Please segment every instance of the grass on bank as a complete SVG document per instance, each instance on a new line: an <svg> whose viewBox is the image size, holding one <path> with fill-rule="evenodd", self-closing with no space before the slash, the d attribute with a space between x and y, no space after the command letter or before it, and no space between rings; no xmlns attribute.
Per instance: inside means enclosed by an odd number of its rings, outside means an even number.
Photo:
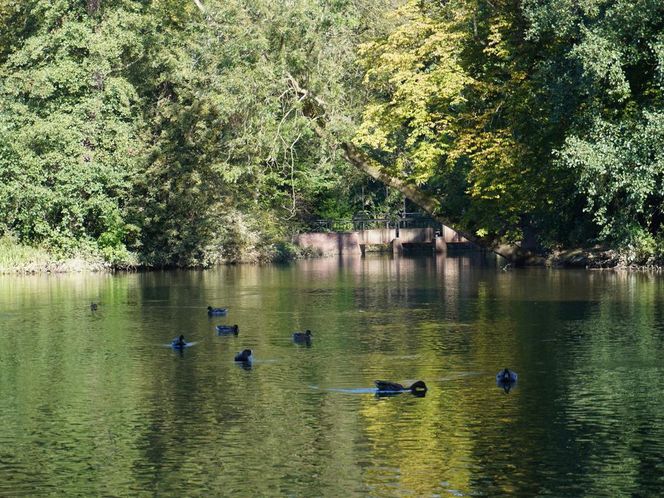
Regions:
<svg viewBox="0 0 664 498"><path fill-rule="evenodd" d="M67 257L56 254L43 247L37 247L23 244L10 235L0 236L0 274L53 273L88 271L100 271L118 269L122 270L144 268L152 268L150 264L140 263L136 255L126 252L117 253L108 251L100 255L91 254L84 251L78 251L75 255ZM242 247L238 249L235 259L218 257L216 264L231 263L247 263L286 262L304 258L318 257L322 255L313 250L301 248L292 243L281 241L267 244L259 248L250 248ZM197 265L193 267L208 267L214 264L203 266Z"/></svg>
<svg viewBox="0 0 664 498"><path fill-rule="evenodd" d="M87 270L96 271L106 268L102 259L82 255L68 258L59 257L44 248L25 245L8 235L3 235L0 239L0 274L19 273L58 272L81 271Z"/></svg>
<svg viewBox="0 0 664 498"><path fill-rule="evenodd" d="M31 265L44 265L48 264L54 260L53 256L47 251L43 249L24 245L17 243L11 236L3 236L0 240L0 271L7 271L16 268Z"/></svg>

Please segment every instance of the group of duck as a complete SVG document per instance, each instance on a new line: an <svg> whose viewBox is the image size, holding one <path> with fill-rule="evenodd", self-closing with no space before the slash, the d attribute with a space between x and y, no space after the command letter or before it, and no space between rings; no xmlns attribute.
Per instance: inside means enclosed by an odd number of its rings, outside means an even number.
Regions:
<svg viewBox="0 0 664 498"><path fill-rule="evenodd" d="M253 361L253 353L251 349L246 349L235 354L234 361L250 366ZM313 334L309 329L304 332L293 332L293 342L310 345ZM239 326L236 324L232 325L216 325L215 328L219 335L232 334L236 336L239 335ZM178 350L182 350L191 345L185 339L184 335L180 335L179 337L172 340L171 347ZM209 317L218 316L226 316L228 312L228 308L219 308L208 306L207 313Z"/></svg>
<svg viewBox="0 0 664 498"><path fill-rule="evenodd" d="M425 383L420 380L407 387L401 384L393 382L381 380L375 380L376 394L381 395L388 395L409 392L416 396L424 397L428 389ZM502 388L507 394L516 385L518 377L517 373L505 367L496 374L496 385ZM235 354L234 361L242 364L249 367L253 361L253 351L250 349L245 349ZM311 331L307 329L303 332L294 332L292 338L295 343L310 345L313 335ZM237 336L239 333L239 326L236 324L232 325L217 325L215 328L218 334L233 334ZM171 341L171 348L178 350L182 350L192 344L186 341L184 335L181 335ZM208 316L226 316L228 312L228 308L216 308L208 305L207 310ZM91 303L91 310L95 312L99 306L95 303Z"/></svg>
<svg viewBox="0 0 664 498"><path fill-rule="evenodd" d="M406 387L400 384L386 381L375 380L376 394L381 395L387 395L405 392L410 392L414 395L420 397L424 397L427 391L427 385L422 381L417 381L410 386ZM508 394L516 384L518 377L517 373L505 367L496 374L496 384L500 387Z"/></svg>
<svg viewBox="0 0 664 498"><path fill-rule="evenodd" d="M376 394L381 395L389 395L409 392L416 396L421 397L425 396L428 389L426 385L423 381L419 380L407 387L401 384L393 382L381 380L375 380ZM503 368L496 376L496 384L503 389L507 394L516 384L518 376L517 373L507 368ZM311 340L313 336L312 332L308 329L303 332L294 332L292 336L294 342L302 344L311 345ZM246 366L250 365L253 361L253 353L251 349L245 349L235 355L234 361L241 363ZM239 333L239 327L236 323L235 325L216 325L216 331L220 334L233 334L237 336ZM228 308L215 308L208 305L207 310L208 316L225 316L228 312ZM186 342L183 335L178 338L173 340L172 346L177 349L181 349L187 346Z"/></svg>

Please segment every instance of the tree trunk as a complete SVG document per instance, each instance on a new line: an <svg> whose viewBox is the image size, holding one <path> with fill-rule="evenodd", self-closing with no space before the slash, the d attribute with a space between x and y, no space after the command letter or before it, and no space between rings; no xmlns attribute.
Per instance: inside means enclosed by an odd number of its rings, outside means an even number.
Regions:
<svg viewBox="0 0 664 498"><path fill-rule="evenodd" d="M390 187L394 188L400 192L411 201L422 209L438 222L452 228L451 222L440 216L439 211L441 206L438 199L422 191L415 186L389 175L384 172L379 163L371 158L351 143L344 142L341 145L343 152L344 159L373 178ZM455 231L468 240L479 245L483 245L479 239L470 234L454 229Z"/></svg>
<svg viewBox="0 0 664 498"><path fill-rule="evenodd" d="M516 264L544 264L544 259L529 249L509 244L491 245L468 233L454 228L451 222L440 215L441 204L438 199L422 191L415 186L385 173L380 164L351 143L345 142L340 144L344 159L376 180L399 191L407 198L426 212L436 221L451 228L467 240L481 247L486 248Z"/></svg>
<svg viewBox="0 0 664 498"><path fill-rule="evenodd" d="M431 216L436 221L453 229L468 241L489 249L499 255L515 263L519 263L532 258L532 254L515 245L491 245L468 233L455 229L450 222L440 215L441 204L437 198L402 180L387 174L379 163L350 142L341 142L340 145L344 159L373 178L388 186L396 189ZM295 92L299 96L301 101L306 101L308 105L304 106L303 113L310 118L315 132L321 139L329 138L329 134L325 128L325 122L320 119L325 116L326 105L323 100L302 88L292 75L287 74L287 78Z"/></svg>

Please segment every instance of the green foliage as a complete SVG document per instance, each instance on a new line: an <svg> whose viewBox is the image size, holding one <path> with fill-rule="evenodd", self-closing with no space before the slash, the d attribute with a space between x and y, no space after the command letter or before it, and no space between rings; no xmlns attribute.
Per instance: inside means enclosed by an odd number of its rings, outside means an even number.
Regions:
<svg viewBox="0 0 664 498"><path fill-rule="evenodd" d="M662 216L661 110L663 101L664 5L656 0L578 2L553 0L511 1L456 0L444 3L412 0L395 12L397 27L386 36L361 47L366 86L372 94L355 141L386 166L384 170L441 197L445 217L482 236L520 240L526 233L537 232L539 242L550 246L603 241L620 248L636 244L646 252L655 250L650 242L660 229Z"/></svg>
<svg viewBox="0 0 664 498"><path fill-rule="evenodd" d="M148 167L135 184L133 219L143 226L140 250L147 261L153 264L208 264L217 260L255 259L255 253L269 249L272 239L287 237L290 226L319 213L318 201L348 185L349 167L319 143L288 78L293 76L330 102L330 125L341 135L348 134L349 113L357 112L347 83L358 71L353 63L355 42L373 21L364 15L380 16L365 2L303 0L280 6L268 1L234 1L226 2L205 1L207 15L185 21L185 35L179 23L159 34L148 57L156 63L156 92L150 93L149 126L154 137ZM172 45L168 52L162 51L162 45Z"/></svg>
<svg viewBox="0 0 664 498"><path fill-rule="evenodd" d="M123 251L127 241L122 237L107 235L120 230L123 234L131 232L123 226L124 204L131 186L131 178L142 162L140 138L141 116L137 109L138 97L132 85L117 72L141 53L140 41L130 28L139 21L137 14L119 7L100 21L91 19L79 2L57 2L49 6L39 4L30 12L32 31L22 45L10 55L0 69L0 133L3 145L0 155L0 202L3 228L19 235L22 241L46 245L55 251L67 255L83 248L110 248Z"/></svg>
<svg viewBox="0 0 664 498"><path fill-rule="evenodd" d="M12 237L5 235L0 238L0 273L12 271L16 268L22 268L31 265L45 265L53 260L53 256L47 251L41 248L32 247L20 244Z"/></svg>
<svg viewBox="0 0 664 498"><path fill-rule="evenodd" d="M664 143L664 5L658 0L491 0L381 0L206 0L202 11L194 2L105 0L98 4L71 0L11 2L0 0L0 234L15 234L20 243L43 247L57 257L85 253L115 264L205 266L221 261L258 260L293 253L283 241L312 219L388 215L402 209L402 196L365 177L342 160L338 144L351 140L383 165L385 174L440 198L444 215L462 228L488 238L517 240L534 233L541 245L553 246L601 242L633 252L636 259L657 253L662 220L662 147ZM295 84L316 97L303 99Z"/></svg>
<svg viewBox="0 0 664 498"><path fill-rule="evenodd" d="M366 71L364 82L371 91L382 97L367 105L364 111L363 121L356 135L355 142L382 154L392 175L399 176L417 184L423 184L431 179L440 163L450 152L456 133L455 115L441 110L456 108L464 103L463 88L472 83L472 79L460 65L463 34L454 28L454 20L442 15L440 20L431 17L419 2L410 1L394 13L402 23L384 39L367 43L361 47L362 63Z"/></svg>
<svg viewBox="0 0 664 498"><path fill-rule="evenodd" d="M566 167L574 169L578 175L578 191L587 199L585 209L592 217L597 226L601 228L599 235L602 239L618 243L632 243L633 239L641 239L649 232L653 234L658 232L662 223L664 167L664 113L647 112L616 124L599 119L595 120L594 125L583 137L571 136L560 153L560 160Z"/></svg>
<svg viewBox="0 0 664 498"><path fill-rule="evenodd" d="M206 265L221 260L253 259L304 218L316 215L318 199L331 191L343 191L351 183L364 181L315 137L289 80L291 74L329 101L331 126L341 135L350 133L350 117L357 113L360 89L347 84L360 77L354 61L356 41L373 33L381 26L381 2L302 0L281 5L261 0L204 1L205 13L192 2L139 3L126 0L105 0L95 12L87 11L85 2L62 0L53 3L29 2L19 7L6 2L0 3L0 21L12 25L1 31L0 76L0 231L16 233L22 241L45 245L61 255L82 251L100 254L113 263L139 259L147 265Z"/></svg>
<svg viewBox="0 0 664 498"><path fill-rule="evenodd" d="M564 130L565 138L554 153L554 165L569 171L574 177L573 192L580 200L579 206L592 221L593 228L586 235L636 253L655 253L655 239L661 228L663 203L662 184L664 173L661 150L664 130L661 111L664 88L661 76L662 64L659 49L663 31L664 5L652 0L620 1L590 3L580 12L571 5L548 2L543 4L529 3L527 7L529 18L535 20L551 12L564 24L558 32L549 31L543 22L534 22L530 34L533 39L552 40L568 49L565 56L568 63L561 71L577 96L576 105L567 109L570 118Z"/></svg>

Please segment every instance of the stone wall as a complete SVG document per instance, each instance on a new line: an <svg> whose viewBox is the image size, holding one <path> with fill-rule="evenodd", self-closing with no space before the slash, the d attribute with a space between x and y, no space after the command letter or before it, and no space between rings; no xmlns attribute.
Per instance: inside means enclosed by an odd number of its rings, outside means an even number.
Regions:
<svg viewBox="0 0 664 498"><path fill-rule="evenodd" d="M396 229L389 229L371 229L363 230L358 232L359 236L360 244L373 245L381 245L388 244L396 238Z"/></svg>
<svg viewBox="0 0 664 498"><path fill-rule="evenodd" d="M301 247L315 250L324 254L361 254L360 243L360 238L358 232L329 232L321 233L317 232L315 233L303 233L296 236L295 243Z"/></svg>
<svg viewBox="0 0 664 498"><path fill-rule="evenodd" d="M454 230L447 226L443 225L443 231L442 235L446 243L468 243L469 241Z"/></svg>
<svg viewBox="0 0 664 498"><path fill-rule="evenodd" d="M396 238L396 229L373 229L351 232L319 232L298 234L294 241L300 247L314 250L323 254L362 254L361 246L384 246L392 244L396 252L400 252L401 244L432 244L432 249L438 252L444 252L446 243L458 243L469 242L455 231L444 225L442 237L435 238L434 228L399 228L399 238Z"/></svg>
<svg viewBox="0 0 664 498"><path fill-rule="evenodd" d="M402 244L417 243L429 243L433 242L434 238L434 230L430 227L425 228L399 228L399 238Z"/></svg>

